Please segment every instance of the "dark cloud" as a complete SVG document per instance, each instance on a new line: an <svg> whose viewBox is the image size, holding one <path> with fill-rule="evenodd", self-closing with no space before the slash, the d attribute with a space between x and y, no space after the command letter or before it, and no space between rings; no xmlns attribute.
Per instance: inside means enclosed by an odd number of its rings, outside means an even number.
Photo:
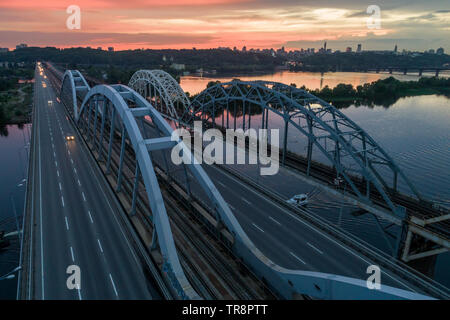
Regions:
<svg viewBox="0 0 450 320"><path fill-rule="evenodd" d="M18 43L24 42L31 46L35 45L40 46L69 46L86 45L99 46L112 43L123 44L135 44L151 46L154 45L166 46L184 44L199 44L208 43L216 38L212 36L202 36L180 33L176 34L154 33L125 34L121 33L85 33L76 31L60 32L32 32L10 31L0 31L0 47L13 47Z"/></svg>

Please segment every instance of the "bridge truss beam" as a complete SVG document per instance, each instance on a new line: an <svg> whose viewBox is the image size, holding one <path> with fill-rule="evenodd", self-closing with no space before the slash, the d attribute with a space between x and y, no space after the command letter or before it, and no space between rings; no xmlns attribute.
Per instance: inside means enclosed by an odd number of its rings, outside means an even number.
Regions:
<svg viewBox="0 0 450 320"><path fill-rule="evenodd" d="M144 98L131 88L121 85L100 85L91 89L85 96L79 112L75 116L79 127L87 132L93 127L100 126L100 141L106 137L105 122L109 123L110 130L116 128L122 135L118 183L120 187L120 174L124 149L124 141L127 137L134 150L136 157L136 177L139 173L143 179L151 208L152 217L149 217L154 226L154 238L164 258L163 274L169 279L181 298L199 298L185 276L178 258L166 210L154 169L150 150L171 148L174 141L183 151L183 155L195 159L188 148L177 135L173 135L173 130L157 110ZM366 281L326 273L284 269L270 260L253 244L212 182L198 163L194 162L186 165L213 203L219 224L227 228L234 237L232 248L235 255L242 260L260 277L266 279L270 286L286 299L294 298L299 294L304 294L319 298L330 299L429 299L427 296L383 285L380 290L371 290L367 288ZM160 132L162 137L146 139L138 124L138 120L148 116ZM73 85L74 82L63 82L63 85ZM110 134L109 151L111 144L111 132ZM77 110L75 105L73 111Z"/></svg>

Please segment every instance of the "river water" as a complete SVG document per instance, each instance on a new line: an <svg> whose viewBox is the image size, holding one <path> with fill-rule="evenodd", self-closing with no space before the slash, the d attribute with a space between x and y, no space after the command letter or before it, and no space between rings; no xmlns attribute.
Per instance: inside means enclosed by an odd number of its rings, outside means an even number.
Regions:
<svg viewBox="0 0 450 320"><path fill-rule="evenodd" d="M0 230L8 232L12 232L17 230L17 222L21 227L25 190L25 184L23 180L26 178L27 170L28 147L31 125L16 126L18 125L8 125L0 129ZM0 251L0 276L1 276L17 267L19 258L20 242L17 236L8 237L11 244L7 250ZM17 277L14 279L0 281L0 299L16 299Z"/></svg>

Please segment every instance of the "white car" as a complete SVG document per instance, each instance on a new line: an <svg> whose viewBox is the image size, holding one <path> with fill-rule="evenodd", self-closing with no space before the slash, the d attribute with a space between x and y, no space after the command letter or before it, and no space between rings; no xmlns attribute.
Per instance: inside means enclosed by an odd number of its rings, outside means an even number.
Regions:
<svg viewBox="0 0 450 320"><path fill-rule="evenodd" d="M305 194L300 194L293 196L291 199L287 200L287 203L298 206L300 206L302 207L307 205L308 203L308 196Z"/></svg>

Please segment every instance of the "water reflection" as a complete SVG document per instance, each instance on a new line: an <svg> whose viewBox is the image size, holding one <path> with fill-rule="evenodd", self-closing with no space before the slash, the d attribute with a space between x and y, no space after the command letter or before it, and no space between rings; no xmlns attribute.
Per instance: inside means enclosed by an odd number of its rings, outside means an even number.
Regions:
<svg viewBox="0 0 450 320"><path fill-rule="evenodd" d="M0 189L0 229L8 232L16 230L16 220L14 216L14 205L16 210L20 224L24 201L25 185L20 183L26 176L27 169L28 147L31 125L26 124L24 125L8 125L0 126L0 174L1 178ZM20 245L17 237L11 237L11 246L6 250L0 251L0 276L15 268L18 263ZM0 299L16 299L16 280L6 280L0 282Z"/></svg>
<svg viewBox="0 0 450 320"><path fill-rule="evenodd" d="M204 90L209 81L216 81L227 82L237 78L244 81L252 81L261 80L279 82L286 84L296 84L297 87L305 86L309 89L321 89L328 85L331 89L340 83L352 84L354 87L369 83L392 76L401 81L417 81L419 78L418 74L402 75L404 74L374 73L340 72L315 73L311 72L298 72L282 71L277 73L262 75L248 75L236 76L236 75L212 77L186 76L182 76L180 84L184 91L188 92L192 95L196 94ZM434 74L425 74L424 72L423 76L434 76ZM450 76L449 74L442 74L442 76Z"/></svg>

